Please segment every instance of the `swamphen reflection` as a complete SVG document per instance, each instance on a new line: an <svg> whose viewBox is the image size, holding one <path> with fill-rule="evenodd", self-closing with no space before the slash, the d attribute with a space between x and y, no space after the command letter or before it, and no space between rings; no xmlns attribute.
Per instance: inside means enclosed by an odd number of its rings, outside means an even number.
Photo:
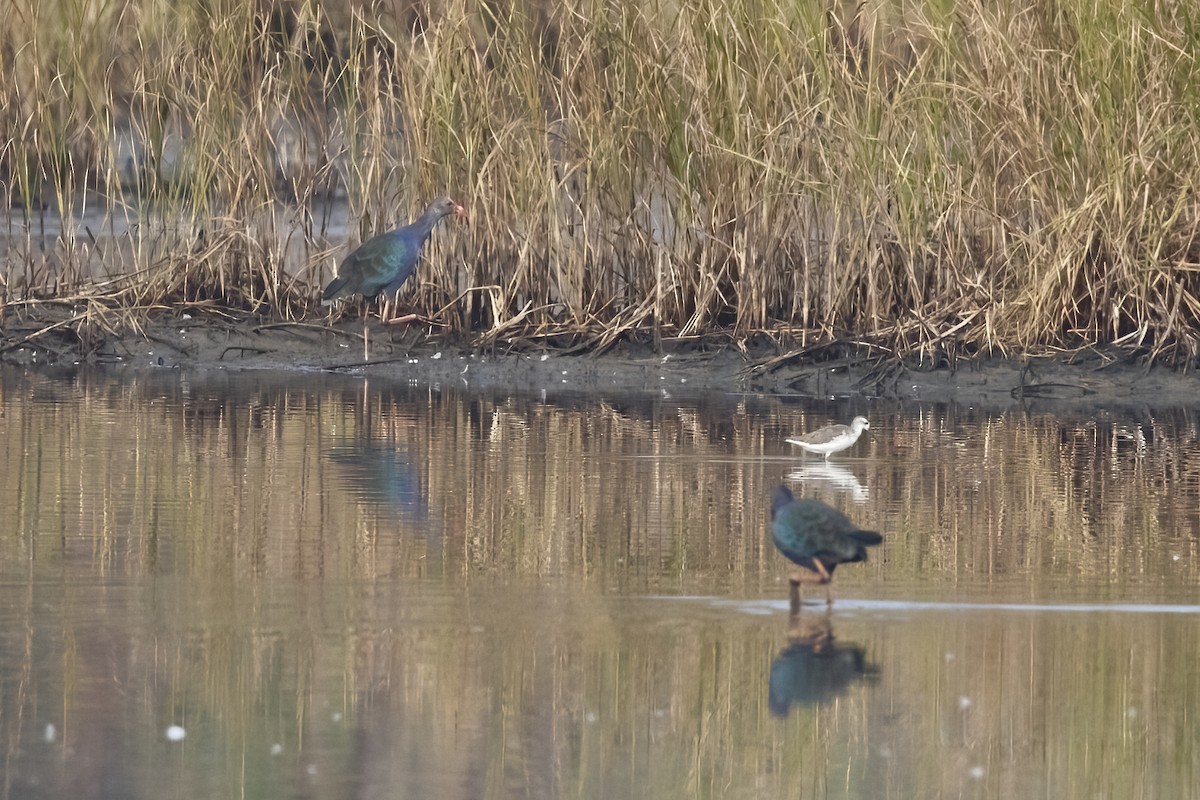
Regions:
<svg viewBox="0 0 1200 800"><path fill-rule="evenodd" d="M452 214L459 218L467 216L465 209L449 197L440 197L429 204L421 217L406 226L371 238L347 256L338 269L338 275L323 289L322 300L327 301L359 293L369 301L383 293L385 300L391 298L415 272L421 251L433 229L443 218ZM366 345L366 323L364 318L364 349Z"/></svg>
<svg viewBox="0 0 1200 800"><path fill-rule="evenodd" d="M421 482L421 473L413 459L391 445L348 439L342 443L330 447L324 453L337 467L350 495L362 505L382 507L392 516L418 526L428 522L429 510Z"/></svg>
<svg viewBox="0 0 1200 800"><path fill-rule="evenodd" d="M867 661L864 649L860 645L839 643L835 639L828 618L817 623L801 627L791 633L789 645L775 657L771 665L768 684L768 700L771 713L779 718L785 716L793 705L813 706L830 702L842 694L857 681L874 676L877 669Z"/></svg>
<svg viewBox="0 0 1200 800"><path fill-rule="evenodd" d="M793 613L800 608L800 583L815 583L826 585L827 606L832 604L831 581L833 572L839 564L867 560L866 548L882 543L882 536L876 532L860 530L844 514L816 499L795 499L788 487L780 485L772 495L771 524L774 543L784 556L806 570L794 573L790 579L790 596Z"/></svg>

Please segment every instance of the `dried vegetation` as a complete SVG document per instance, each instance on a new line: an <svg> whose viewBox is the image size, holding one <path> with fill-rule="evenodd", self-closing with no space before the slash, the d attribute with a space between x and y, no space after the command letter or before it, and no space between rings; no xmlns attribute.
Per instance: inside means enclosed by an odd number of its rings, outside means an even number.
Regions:
<svg viewBox="0 0 1200 800"><path fill-rule="evenodd" d="M1200 246L1197 236L1200 165L1200 12L1181 2L881 2L830 6L769 0L527 0L511 4L469 0L354 4L101 0L8 0L0 14L0 193L12 206L0 233L0 321L59 304L70 309L60 322L83 338L142 324L158 309L216 309L293 320L322 315L315 297L347 244L408 218L431 196L449 190L472 207L473 224L438 237L406 300L450 330L488 341L602 347L622 337L773 339L783 352L841 342L879 354L939 359L962 354L1111 345L1159 361L1190 364L1200 355Z"/></svg>

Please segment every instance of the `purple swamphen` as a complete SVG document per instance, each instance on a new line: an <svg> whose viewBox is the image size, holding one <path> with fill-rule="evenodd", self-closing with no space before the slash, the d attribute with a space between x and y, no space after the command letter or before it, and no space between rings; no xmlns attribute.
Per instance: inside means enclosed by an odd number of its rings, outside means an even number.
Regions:
<svg viewBox="0 0 1200 800"><path fill-rule="evenodd" d="M340 266L337 275L324 289L321 299L328 301L358 293L370 301L383 293L385 299L392 297L415 272L422 247L435 226L445 217L452 214L459 218L467 216L465 209L449 197L441 197L431 202L420 217L406 226L372 237L347 256Z"/></svg>
<svg viewBox="0 0 1200 800"><path fill-rule="evenodd" d="M807 571L796 572L790 578L790 597L793 614L800 608L800 584L806 582L826 585L827 605L832 605L831 579L838 564L865 561L867 557L866 547L880 544L884 538L878 533L858 529L844 514L816 499L795 499L788 487L780 485L773 493L771 507L771 526L774 543L784 556Z"/></svg>

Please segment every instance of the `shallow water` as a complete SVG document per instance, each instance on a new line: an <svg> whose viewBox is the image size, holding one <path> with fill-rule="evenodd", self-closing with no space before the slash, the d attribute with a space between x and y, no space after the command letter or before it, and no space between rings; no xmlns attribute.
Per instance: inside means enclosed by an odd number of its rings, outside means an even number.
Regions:
<svg viewBox="0 0 1200 800"><path fill-rule="evenodd" d="M352 378L303 375L154 372L31 372L3 369L0 374L0 694L4 797L942 797L1191 797L1200 781L1200 438L1195 411L1055 414L1050 407L987 412L946 405L802 402L795 399L481 395ZM765 536L770 491L779 481L838 506L887 537L868 562L839 569L832 613L814 595L796 622L786 614L786 565ZM791 451L785 436L862 412L873 427L853 449L826 462Z"/></svg>

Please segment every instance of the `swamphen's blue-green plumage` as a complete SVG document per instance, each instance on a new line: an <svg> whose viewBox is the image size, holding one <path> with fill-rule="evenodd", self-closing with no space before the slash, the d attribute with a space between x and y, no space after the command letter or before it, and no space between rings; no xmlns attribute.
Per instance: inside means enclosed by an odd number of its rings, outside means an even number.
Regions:
<svg viewBox="0 0 1200 800"><path fill-rule="evenodd" d="M864 561L867 557L867 547L880 544L883 540L881 534L860 529L839 511L816 499L795 499L787 486L779 486L772 495L771 526L774 543L785 557L814 574L806 578L799 573L791 579L793 608L799 608L799 584L804 581L827 585L827 602L833 602L828 585L838 564Z"/></svg>
<svg viewBox="0 0 1200 800"><path fill-rule="evenodd" d="M448 197L442 197L431 202L420 218L401 228L375 236L364 243L341 263L336 278L325 287L322 297L325 301L360 293L364 298L372 299L383 293L387 296L393 294L415 273L421 250L433 229L442 218L451 214L461 217L465 215L465 209Z"/></svg>
<svg viewBox="0 0 1200 800"><path fill-rule="evenodd" d="M854 644L843 645L835 641L830 630L795 638L787 648L776 656L771 665L768 684L768 704L772 715L784 717L793 705L812 706L828 703L843 693L856 681L872 677L878 671L867 660L864 648Z"/></svg>

